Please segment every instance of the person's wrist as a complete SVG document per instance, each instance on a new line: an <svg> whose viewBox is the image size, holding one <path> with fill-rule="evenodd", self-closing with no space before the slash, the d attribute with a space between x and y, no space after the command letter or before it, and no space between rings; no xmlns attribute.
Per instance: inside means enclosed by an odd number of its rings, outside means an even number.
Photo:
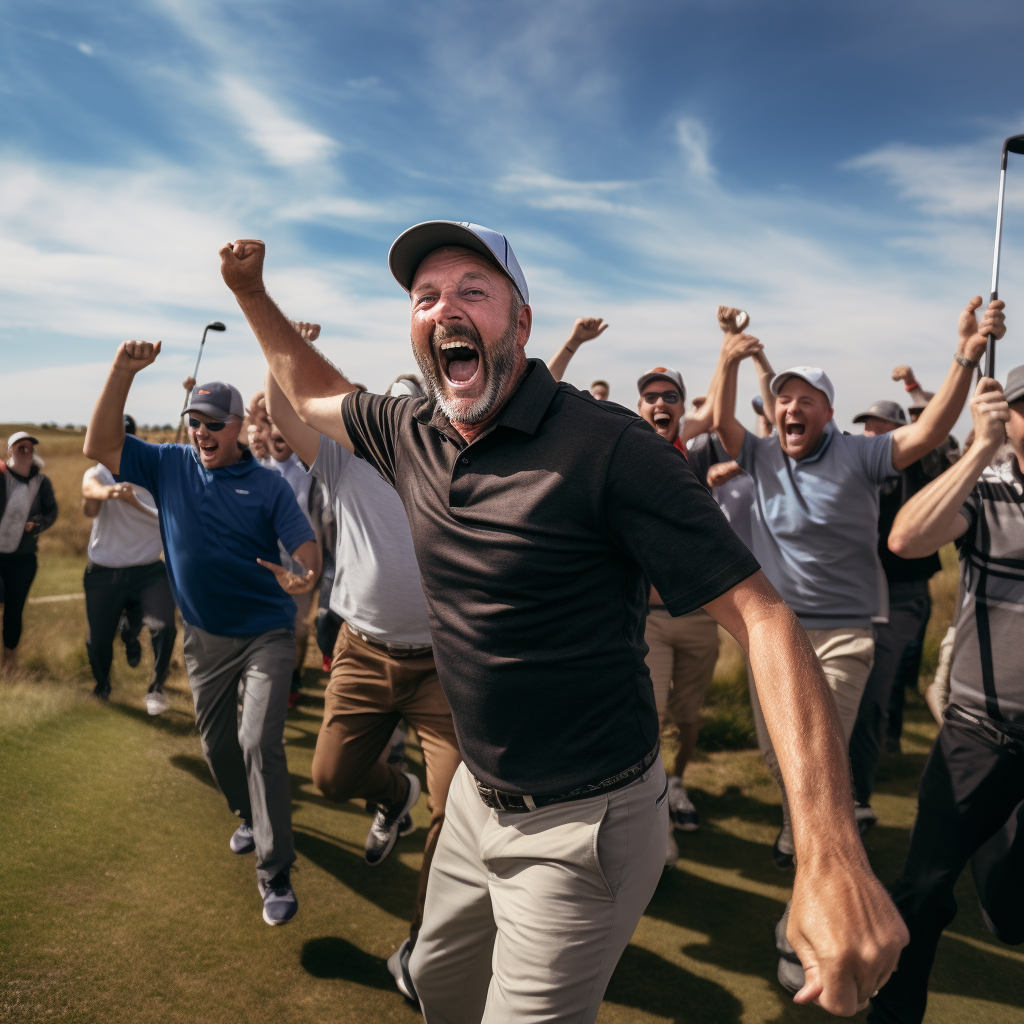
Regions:
<svg viewBox="0 0 1024 1024"><path fill-rule="evenodd" d="M976 368L980 360L980 353L975 357L969 346L963 346L954 354L954 361L962 368L972 370Z"/></svg>
<svg viewBox="0 0 1024 1024"><path fill-rule="evenodd" d="M261 279L257 284L239 288L232 287L232 291L239 303L244 299L255 298L266 295L265 286Z"/></svg>

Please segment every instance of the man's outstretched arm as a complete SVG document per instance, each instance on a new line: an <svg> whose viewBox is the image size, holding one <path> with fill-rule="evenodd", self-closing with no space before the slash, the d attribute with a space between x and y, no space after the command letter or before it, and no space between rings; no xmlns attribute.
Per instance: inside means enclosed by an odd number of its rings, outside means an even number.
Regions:
<svg viewBox="0 0 1024 1024"><path fill-rule="evenodd" d="M114 474L118 475L125 435L124 424L124 407L136 373L152 363L160 352L161 342L152 343L132 340L124 342L119 346L110 372L91 416L83 447L86 457L98 461Z"/></svg>
<svg viewBox="0 0 1024 1024"><path fill-rule="evenodd" d="M980 325L977 321L975 312L982 304L981 296L975 296L961 313L958 322L959 342L955 359L939 390L925 408L916 422L896 429L892 435L892 464L894 469L902 470L936 447L945 440L961 412L968 395L976 364L985 353L988 333L999 339L1005 334L1004 304L1001 299L990 302Z"/></svg>
<svg viewBox="0 0 1024 1024"><path fill-rule="evenodd" d="M854 818L848 763L838 714L814 650L796 618L760 571L705 606L707 611L734 636L748 654L765 720L778 756L792 812L797 868L787 934L804 967L806 982L794 1001L815 1002L833 1014L852 1015L886 982L909 938L906 926L884 888L872 872Z"/></svg>
<svg viewBox="0 0 1024 1024"><path fill-rule="evenodd" d="M560 381L564 375L569 363L581 344L596 338L606 330L609 325L603 322L603 318L589 317L581 317L575 321L569 337L547 364L549 371L556 381Z"/></svg>
<svg viewBox="0 0 1024 1024"><path fill-rule="evenodd" d="M899 510L888 538L888 547L902 558L919 558L932 554L945 544L958 538L968 530L968 520L959 513L967 497L1005 439L1005 423L1009 418L1009 407L998 382L989 378L982 378L971 401L975 440L968 452L949 469L915 495Z"/></svg>
<svg viewBox="0 0 1024 1024"><path fill-rule="evenodd" d="M761 345L756 337L744 334L726 333L723 341L718 378L713 399L709 396L709 401L713 401L713 425L727 454L734 459L739 455L747 432L735 415L738 369L743 359L761 351Z"/></svg>
<svg viewBox="0 0 1024 1024"><path fill-rule="evenodd" d="M295 410L304 422L352 451L352 443L344 426L341 411L341 400L344 395L355 390L354 386L319 353L303 339L266 292L263 279L264 243L258 240L239 240L220 248L222 277L234 295L263 350L272 374Z"/></svg>

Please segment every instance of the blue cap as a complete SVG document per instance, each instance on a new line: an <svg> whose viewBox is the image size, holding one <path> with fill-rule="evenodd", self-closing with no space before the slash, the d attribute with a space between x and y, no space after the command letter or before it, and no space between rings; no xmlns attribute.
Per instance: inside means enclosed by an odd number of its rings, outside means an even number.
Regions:
<svg viewBox="0 0 1024 1024"><path fill-rule="evenodd" d="M389 269L403 289L409 292L417 269L422 261L433 251L449 246L465 248L478 253L497 265L515 285L524 303L529 304L529 293L524 274L506 237L497 231L474 223L437 220L419 223L404 231L391 246L388 257Z"/></svg>

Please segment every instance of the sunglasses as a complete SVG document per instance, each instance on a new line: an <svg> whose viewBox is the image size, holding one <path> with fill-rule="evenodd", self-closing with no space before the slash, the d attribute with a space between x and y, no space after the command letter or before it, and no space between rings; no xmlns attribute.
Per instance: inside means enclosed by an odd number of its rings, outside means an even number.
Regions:
<svg viewBox="0 0 1024 1024"><path fill-rule="evenodd" d="M219 432L227 426L227 421L212 421L204 422L189 416L188 424L191 429L198 430L202 425L212 432Z"/></svg>
<svg viewBox="0 0 1024 1024"><path fill-rule="evenodd" d="M649 392L645 393L641 396L643 401L647 404L654 405L660 400L670 405L676 404L682 400L678 392L673 390L668 392Z"/></svg>

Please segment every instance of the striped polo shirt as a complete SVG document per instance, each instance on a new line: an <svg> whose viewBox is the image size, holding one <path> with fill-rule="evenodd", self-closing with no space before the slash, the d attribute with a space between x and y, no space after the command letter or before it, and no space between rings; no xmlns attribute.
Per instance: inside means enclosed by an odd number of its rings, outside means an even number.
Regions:
<svg viewBox="0 0 1024 1024"><path fill-rule="evenodd" d="M968 530L957 543L962 567L951 678L950 701L971 712L1024 731L1024 478L1015 456L1008 461L986 468L959 513L968 520Z"/></svg>

